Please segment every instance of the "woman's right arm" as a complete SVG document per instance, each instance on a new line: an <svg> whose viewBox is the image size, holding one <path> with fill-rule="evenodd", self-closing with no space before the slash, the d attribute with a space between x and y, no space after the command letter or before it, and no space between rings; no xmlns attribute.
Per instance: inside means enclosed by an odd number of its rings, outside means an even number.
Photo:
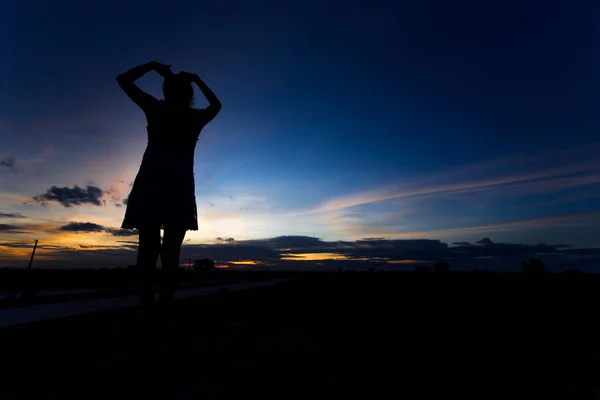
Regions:
<svg viewBox="0 0 600 400"><path fill-rule="evenodd" d="M133 68L117 76L117 82L122 89L140 108L144 109L157 101L154 97L140 89L134 82L151 70L155 70L164 77L171 75L170 66L153 61L144 64Z"/></svg>

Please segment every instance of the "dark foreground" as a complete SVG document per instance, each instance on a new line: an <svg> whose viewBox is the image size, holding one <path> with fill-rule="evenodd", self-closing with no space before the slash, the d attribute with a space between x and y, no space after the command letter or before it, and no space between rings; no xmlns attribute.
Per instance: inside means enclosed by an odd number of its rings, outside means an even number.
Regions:
<svg viewBox="0 0 600 400"><path fill-rule="evenodd" d="M273 288L223 294L179 302L174 332L153 336L136 329L136 310L121 310L0 330L2 368L0 398L54 399L73 398L131 399L136 398L188 399L193 398L221 399L338 398L364 396L368 398L496 398L595 398L594 356L600 355L599 288L597 281L585 276L564 276L531 277L478 274L346 273L311 275Z"/></svg>

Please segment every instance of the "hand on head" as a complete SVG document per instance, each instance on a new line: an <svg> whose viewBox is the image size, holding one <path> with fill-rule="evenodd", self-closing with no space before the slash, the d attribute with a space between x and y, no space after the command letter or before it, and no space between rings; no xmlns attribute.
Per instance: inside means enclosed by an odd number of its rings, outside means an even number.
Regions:
<svg viewBox="0 0 600 400"><path fill-rule="evenodd" d="M163 78L166 78L173 75L172 71L171 70L171 65L163 64L156 61L152 61L153 67Z"/></svg>

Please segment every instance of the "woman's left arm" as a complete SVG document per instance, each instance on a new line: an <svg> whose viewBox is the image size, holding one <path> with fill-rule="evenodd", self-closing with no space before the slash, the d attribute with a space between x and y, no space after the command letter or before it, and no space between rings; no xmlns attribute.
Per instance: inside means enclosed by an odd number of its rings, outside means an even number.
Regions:
<svg viewBox="0 0 600 400"><path fill-rule="evenodd" d="M214 93L201 79L198 75L191 73L185 72L181 72L178 74L186 76L199 87L205 97L209 103L209 106L203 110L209 121L211 120L218 114L222 107L222 105L220 101Z"/></svg>

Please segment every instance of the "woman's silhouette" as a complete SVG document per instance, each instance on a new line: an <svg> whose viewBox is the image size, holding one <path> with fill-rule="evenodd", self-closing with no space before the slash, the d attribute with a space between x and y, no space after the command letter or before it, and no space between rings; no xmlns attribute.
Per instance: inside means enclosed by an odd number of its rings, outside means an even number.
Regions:
<svg viewBox="0 0 600 400"><path fill-rule="evenodd" d="M181 247L186 231L198 229L193 166L195 146L202 128L216 116L222 105L215 95L197 75L185 72L172 74L170 66L153 61L133 68L117 77L120 87L145 113L147 121L148 143L137 175L127 201L127 208L122 225L124 229L139 229L139 244L137 260L140 299L144 321L152 321L155 313L153 276L157 261L160 253L162 268L162 282L160 295L156 307L161 317L169 316L175 288L175 281ZM158 72L164 79L163 88L164 100L159 100L144 92L135 84L136 80L151 70ZM192 108L194 96L192 82L196 83L210 104L205 110ZM161 227L164 231L161 245Z"/></svg>

